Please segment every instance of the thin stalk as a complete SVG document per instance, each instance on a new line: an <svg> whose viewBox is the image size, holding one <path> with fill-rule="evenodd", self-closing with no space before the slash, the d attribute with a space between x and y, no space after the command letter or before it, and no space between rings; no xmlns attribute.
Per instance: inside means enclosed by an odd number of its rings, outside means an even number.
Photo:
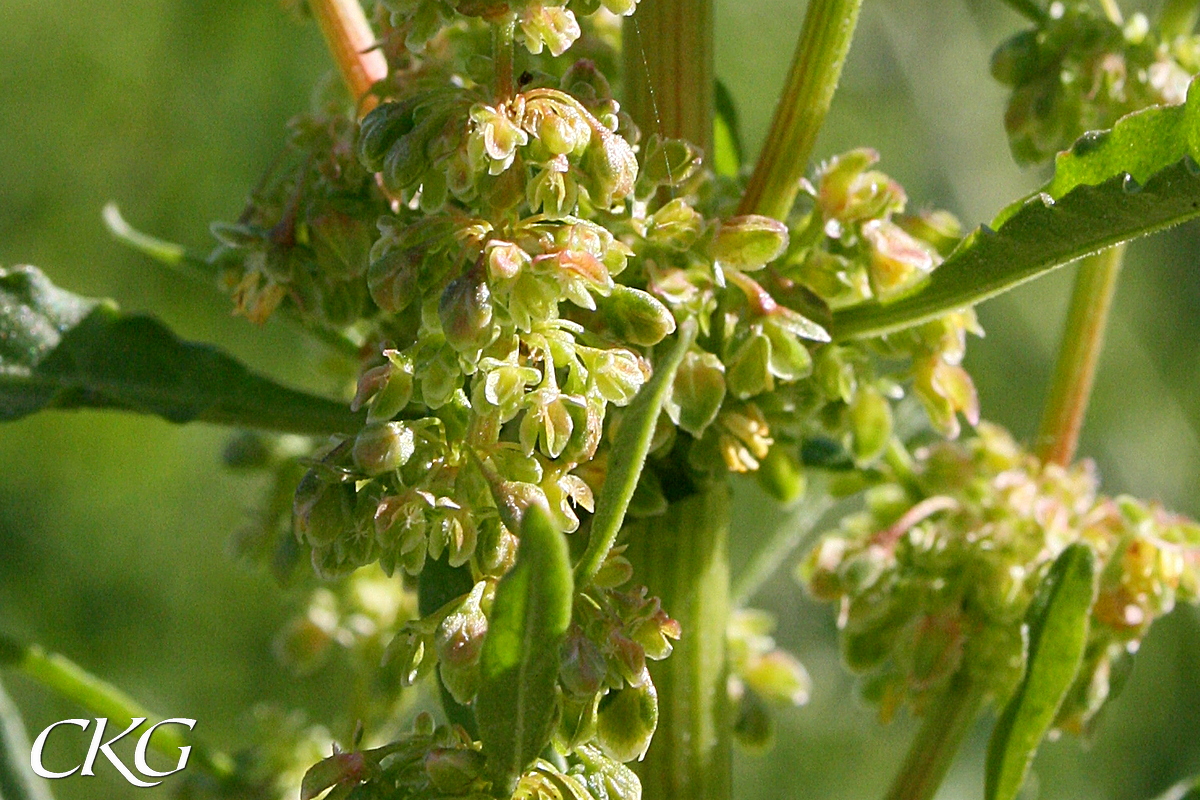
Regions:
<svg viewBox="0 0 1200 800"><path fill-rule="evenodd" d="M731 604L736 608L745 606L763 586L807 539L823 516L834 504L835 500L823 491L818 490L815 497L806 498L790 510L766 541L755 553L749 563L735 581L731 593ZM813 487L809 487L809 493L813 494Z"/></svg>
<svg viewBox="0 0 1200 800"><path fill-rule="evenodd" d="M727 555L730 514L730 490L724 483L672 503L665 514L631 536L626 554L634 566L634 573L663 603L663 607L681 624L683 635L669 658L648 664L658 693L659 725L644 760L633 766L642 781L643 796L655 800L728 800L731 796L731 728L727 687L726 628L729 615L729 572Z"/></svg>
<svg viewBox="0 0 1200 800"><path fill-rule="evenodd" d="M1106 17L1112 22L1117 25L1122 25L1124 22L1123 15L1115 0L1099 0Z"/></svg>
<svg viewBox="0 0 1200 800"><path fill-rule="evenodd" d="M786 86L778 104L767 138L739 208L741 214L760 214L784 220L791 211L818 135L829 110L855 30L862 0L810 0Z"/></svg>
<svg viewBox="0 0 1200 800"><path fill-rule="evenodd" d="M153 260L166 266L176 273L211 289L216 285L218 272L217 265L177 244L151 235L135 229L125 220L116 204L109 202L103 209L103 220L111 235L120 242L129 246ZM360 346L341 331L323 325L303 322L293 306L284 306L280 311L280 318L296 331L312 337L352 363L356 363L360 357Z"/></svg>
<svg viewBox="0 0 1200 800"><path fill-rule="evenodd" d="M48 788L48 782L32 774L29 755L31 748L17 708L0 684L0 797L9 800L53 800Z"/></svg>
<svg viewBox="0 0 1200 800"><path fill-rule="evenodd" d="M983 704L985 692L960 670L952 681L940 703L927 710L923 723L891 787L884 800L932 800L945 777L965 737L970 730Z"/></svg>
<svg viewBox="0 0 1200 800"><path fill-rule="evenodd" d="M1048 20L1048 14L1044 9L1033 0L1002 0L1004 3L1012 8L1018 13L1035 23L1042 24Z"/></svg>
<svg viewBox="0 0 1200 800"><path fill-rule="evenodd" d="M1167 0L1162 9L1159 24L1164 40L1169 42L1180 36L1190 35L1195 29L1197 24L1200 20L1200 2L1196 0Z"/></svg>
<svg viewBox="0 0 1200 800"><path fill-rule="evenodd" d="M1106 325L1125 251L1125 245L1119 245L1087 258L1081 262L1077 275L1060 350L1037 437L1037 453L1044 462L1065 465L1073 460L1094 380L1096 368L1102 348Z"/></svg>
<svg viewBox="0 0 1200 800"><path fill-rule="evenodd" d="M308 6L317 21L331 55L349 92L364 114L375 104L366 98L373 85L387 77L388 69L386 58L378 48L375 35L358 0L310 0Z"/></svg>
<svg viewBox="0 0 1200 800"><path fill-rule="evenodd" d="M714 93L713 0L641 0L636 13L626 19L623 35L623 53L625 84L625 107L646 136L657 134L664 137L685 139L696 145L709 157L712 152Z"/></svg>
<svg viewBox="0 0 1200 800"><path fill-rule="evenodd" d="M499 102L510 100L515 94L514 66L515 62L515 39L516 19L514 15L509 14L502 20L493 25L493 57L496 74L496 94Z"/></svg>
<svg viewBox="0 0 1200 800"><path fill-rule="evenodd" d="M162 719L152 714L119 689L87 672L63 656L45 652L40 646L22 644L0 634L0 665L11 668L40 684L79 704L99 717L107 718L113 727L122 730L130 725L134 718L144 718L151 724ZM169 758L177 758L181 747L190 745L192 749L190 762L223 783L235 778L234 760L225 753L205 747L190 733L180 733L179 725L158 728L149 745Z"/></svg>

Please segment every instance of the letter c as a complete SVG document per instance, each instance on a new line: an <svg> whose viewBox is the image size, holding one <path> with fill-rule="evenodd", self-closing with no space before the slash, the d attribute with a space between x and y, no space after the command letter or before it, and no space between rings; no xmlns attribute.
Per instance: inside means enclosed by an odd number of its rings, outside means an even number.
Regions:
<svg viewBox="0 0 1200 800"><path fill-rule="evenodd" d="M70 776L79 770L79 766L67 772L55 773L46 769L42 763L42 753L49 734L55 727L66 724L74 725L85 731L90 724L90 720L82 719L69 719L56 722L52 724L39 733L33 745L30 760L31 767L37 776L48 779L60 779Z"/></svg>

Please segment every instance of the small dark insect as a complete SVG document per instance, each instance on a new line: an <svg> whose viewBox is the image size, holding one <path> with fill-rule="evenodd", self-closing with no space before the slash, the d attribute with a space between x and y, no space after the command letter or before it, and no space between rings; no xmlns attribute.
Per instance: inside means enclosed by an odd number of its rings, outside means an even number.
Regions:
<svg viewBox="0 0 1200 800"><path fill-rule="evenodd" d="M523 88L533 81L534 76L530 71L526 70L520 74L518 81L518 86Z"/></svg>

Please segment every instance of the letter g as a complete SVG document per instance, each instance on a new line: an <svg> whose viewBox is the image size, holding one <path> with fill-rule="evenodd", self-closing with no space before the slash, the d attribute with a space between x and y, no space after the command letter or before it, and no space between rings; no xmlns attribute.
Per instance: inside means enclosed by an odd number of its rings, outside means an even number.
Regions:
<svg viewBox="0 0 1200 800"><path fill-rule="evenodd" d="M66 724L74 725L85 731L90 724L90 720L80 719L69 719L53 723L39 733L33 745L30 760L31 767L37 776L48 779L61 779L69 776L80 770L79 766L67 772L56 773L48 770L42 765L42 753L49 734L55 727Z"/></svg>

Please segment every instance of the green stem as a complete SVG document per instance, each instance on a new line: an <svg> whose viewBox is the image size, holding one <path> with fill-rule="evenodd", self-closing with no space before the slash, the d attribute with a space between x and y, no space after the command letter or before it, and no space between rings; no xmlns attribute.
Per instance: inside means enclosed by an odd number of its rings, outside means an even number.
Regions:
<svg viewBox="0 0 1200 800"><path fill-rule="evenodd" d="M1037 440L1037 453L1044 462L1066 465L1073 460L1093 384L1098 360L1102 349L1105 329L1125 251L1125 245L1119 245L1082 260L1077 274L1061 347L1044 410Z"/></svg>
<svg viewBox="0 0 1200 800"><path fill-rule="evenodd" d="M780 100L764 146L739 208L741 214L755 213L784 220L791 211L818 135L830 107L854 33L862 0L810 0L786 87Z"/></svg>
<svg viewBox="0 0 1200 800"><path fill-rule="evenodd" d="M514 76L515 66L515 41L516 19L514 15L509 14L502 20L493 25L493 57L496 76L496 95L500 103L509 100L514 96L516 89Z"/></svg>
<svg viewBox="0 0 1200 800"><path fill-rule="evenodd" d="M377 47L376 38L358 0L309 0L308 7L319 25L328 49L336 64L344 83L355 102L360 104L360 112L365 114L373 104L365 100L372 85L388 77L387 59Z"/></svg>
<svg viewBox="0 0 1200 800"><path fill-rule="evenodd" d="M37 645L25 645L0 634L0 665L11 668L65 697L76 702L99 717L107 718L114 728L124 729L129 726L134 718L145 718L152 724L161 719L147 711L125 693L108 683L92 675L61 655L47 652ZM235 774L234 759L220 751L212 750L197 741L193 734L180 734L178 725L158 728L150 742L154 749L170 758L177 758L181 747L192 745L191 762L221 782L232 780Z"/></svg>
<svg viewBox="0 0 1200 800"><path fill-rule="evenodd" d="M0 797L9 800L53 800L45 781L38 778L31 772L29 755L31 748L17 708L0 684Z"/></svg>
<svg viewBox="0 0 1200 800"><path fill-rule="evenodd" d="M116 203L107 203L102 212L104 222L111 235L120 242L164 265L181 275L211 288L215 285L218 272L216 265L188 250L182 245L156 237L133 228L124 218ZM360 357L360 346L340 331L320 324L307 323L301 320L293 306L286 306L280 310L280 318L296 331L315 339L345 359L357 364Z"/></svg>
<svg viewBox="0 0 1200 800"><path fill-rule="evenodd" d="M714 90L713 0L641 0L636 13L625 20L623 54L625 82L625 107L646 136L656 133L663 137L687 139L708 154L712 153Z"/></svg>
<svg viewBox="0 0 1200 800"><path fill-rule="evenodd" d="M634 766L642 781L644 797L659 800L728 800L731 795L731 746L725 645L729 606L728 534L730 515L730 490L724 483L672 503L665 514L633 533L626 554L633 564L636 580L648 586L651 593L661 598L666 611L682 625L683 635L669 658L650 664L650 672L658 693L659 726L644 760Z"/></svg>
<svg viewBox="0 0 1200 800"><path fill-rule="evenodd" d="M1195 29L1197 24L1200 20L1200 2L1196 0L1167 0L1162 9L1160 17L1159 26L1164 40L1169 42L1180 36L1190 35Z"/></svg>
<svg viewBox="0 0 1200 800"><path fill-rule="evenodd" d="M960 670L953 680L938 704L927 710L924 721L891 787L884 800L932 800L945 777L958 750L982 708L985 692Z"/></svg>
<svg viewBox="0 0 1200 800"><path fill-rule="evenodd" d="M755 553L748 564L734 583L731 595L731 604L736 608L745 606L762 587L806 540L822 517L834 504L834 499L823 491L823 487L810 487L808 491L809 496L803 500L787 514L767 540Z"/></svg>
<svg viewBox="0 0 1200 800"><path fill-rule="evenodd" d="M1123 15L1115 0L1099 0L1101 6L1105 14L1109 21L1117 25L1123 25L1124 21Z"/></svg>

